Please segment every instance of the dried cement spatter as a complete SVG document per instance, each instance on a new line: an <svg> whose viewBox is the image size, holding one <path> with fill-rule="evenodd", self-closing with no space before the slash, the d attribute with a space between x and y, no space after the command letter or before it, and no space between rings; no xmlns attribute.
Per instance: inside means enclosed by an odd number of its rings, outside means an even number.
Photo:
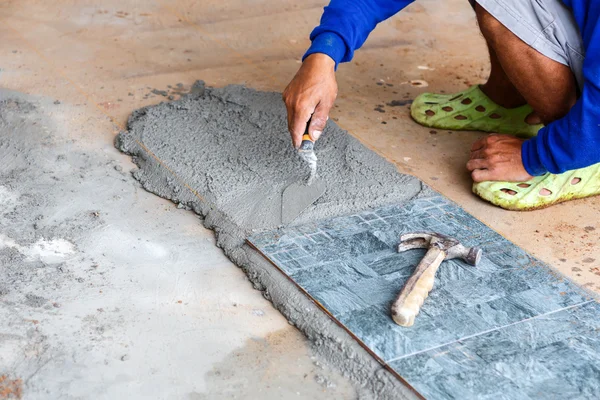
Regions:
<svg viewBox="0 0 600 400"><path fill-rule="evenodd" d="M344 331L335 324L278 271L243 241L252 232L275 228L281 225L281 193L286 186L308 173L306 163L301 160L292 146L287 129L285 109L280 94L260 92L240 86L230 86L223 88L207 88L199 81L191 94L177 101L139 109L130 117L127 131L118 135L115 146L132 156L139 168L133 174L147 190L190 208L205 217L204 224L216 232L218 244L233 261L245 270L255 287L261 290L286 317L313 341L316 350L364 388L365 394L378 398L403 398L413 394L385 370ZM326 182L327 192L292 223L301 224L388 204L401 204L429 190L416 178L398 173L394 167L330 121L315 148L319 163L319 177Z"/></svg>

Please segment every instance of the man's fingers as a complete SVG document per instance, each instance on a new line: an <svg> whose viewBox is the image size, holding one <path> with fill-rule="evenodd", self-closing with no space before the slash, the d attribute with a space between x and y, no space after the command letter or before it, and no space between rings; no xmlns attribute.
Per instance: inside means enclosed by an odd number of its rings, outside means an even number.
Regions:
<svg viewBox="0 0 600 400"><path fill-rule="evenodd" d="M468 162L466 166L469 171L473 171L479 169L486 169L489 167L489 163L485 160L481 159L473 159Z"/></svg>
<svg viewBox="0 0 600 400"><path fill-rule="evenodd" d="M290 128L290 132L292 136L294 147L299 148L301 144L302 138L307 126L308 121L312 114L305 109L303 110L294 110L292 120L292 125Z"/></svg>
<svg viewBox="0 0 600 400"><path fill-rule="evenodd" d="M297 143L297 139L295 135L293 133L295 117L296 113L295 112L294 107L286 105L287 111L287 118L288 130L290 134L292 141L293 146L297 148L300 146L300 142Z"/></svg>
<svg viewBox="0 0 600 400"><path fill-rule="evenodd" d="M293 108L289 107L286 104L287 113L286 111L287 121L288 131L291 133L294 117L294 113Z"/></svg>
<svg viewBox="0 0 600 400"><path fill-rule="evenodd" d="M474 142L472 146L471 151L475 151L480 150L484 148L486 143L485 137L484 137L482 138L481 138L475 142Z"/></svg>
<svg viewBox="0 0 600 400"><path fill-rule="evenodd" d="M311 138L314 141L318 140L325 128L328 118L328 114L331 108L331 105L321 101L317 106L313 114L312 115L308 131Z"/></svg>
<svg viewBox="0 0 600 400"><path fill-rule="evenodd" d="M477 159L485 159L489 156L485 149L479 149L481 150L472 151L470 155L470 159L472 160Z"/></svg>
<svg viewBox="0 0 600 400"><path fill-rule="evenodd" d="M507 139L507 138L511 139L513 138L509 135L493 134L489 134L489 135L482 137L475 142L474 142L472 146L471 151L475 151L483 149L490 146L497 142L502 141Z"/></svg>
<svg viewBox="0 0 600 400"><path fill-rule="evenodd" d="M480 182L493 180L494 173L492 171L485 169L476 169L472 171L471 175L474 182Z"/></svg>

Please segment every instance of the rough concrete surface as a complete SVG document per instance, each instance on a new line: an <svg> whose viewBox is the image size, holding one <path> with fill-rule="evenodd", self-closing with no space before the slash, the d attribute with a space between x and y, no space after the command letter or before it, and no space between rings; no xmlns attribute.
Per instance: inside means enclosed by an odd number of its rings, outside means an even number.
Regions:
<svg viewBox="0 0 600 400"><path fill-rule="evenodd" d="M125 372L145 385L178 381L177 387L202 391L206 368L216 359L234 358L233 351L247 341L289 325L244 279L242 272L225 259L213 244L214 236L202 227L192 213L174 209L169 203L132 185L130 159L111 147L115 133L124 128L132 111L180 95L200 76L213 86L237 83L268 91L282 91L297 71L302 54L310 44L309 36L328 1L263 0L251 3L238 0L201 1L187 0L104 0L100 3L32 0L1 1L0 86L52 98L47 109L64 122L53 135L77 139L68 152L62 144L56 155L69 153L74 146L97 161L87 163L86 193L62 183L43 186L60 199L67 193L100 212L109 228L103 236L118 231L170 248L169 256L147 264L143 246L120 253L117 271L127 270L127 277L109 271L103 275L119 288L110 295L132 299L158 297L153 308L140 300L121 310L125 315L152 312L153 321L143 318L125 319L132 346L153 349L152 359L142 363L138 357L112 365L99 388L119 385L113 377ZM472 142L484 134L430 130L411 121L408 102L424 91L452 93L485 81L489 70L488 54L470 6L466 0L421 0L379 25L351 63L341 65L336 74L340 91L330 118L405 173L412 173L507 238L585 287L600 291L600 245L597 239L600 198L581 200L530 213L509 213L485 203L471 194L471 179L465 168ZM74 364L50 363L28 382L28 395L44 388L37 380L50 381L59 374L64 382L78 379L79 370L95 363L82 357ZM93 308L97 293L92 288L64 286L62 291L76 290L69 298L80 306L63 308L39 325L88 315L77 310ZM288 327L289 349L306 361L306 342L296 337L296 328ZM83 329L77 336L63 324L63 331L76 338L65 345L83 348L81 341L100 343ZM171 300L182 288L189 304L202 304L184 315ZM117 203L96 201L97 186L123 197ZM33 177L17 184L35 186L41 165L22 174ZM302 388L310 387L314 376L309 368L299 376ZM61 208L61 218L70 218L69 202ZM411 80L426 80L428 87L411 86ZM185 237L185 246L170 246L177 237ZM266 313L260 320L250 312L256 307ZM167 326L178 326L180 334L169 336ZM124 169L125 176L113 171L109 161ZM23 147L41 146L43 135ZM268 374L272 383L286 387L274 374ZM317 397L334 398L331 388ZM261 369L249 382L261 382ZM407 103L399 108L386 105L395 101ZM119 338L102 340L103 349ZM246 364L238 369L248 373L254 365ZM214 349L209 353L199 351L199 345ZM61 101L61 107L52 106L53 100ZM72 172L63 167L59 176ZM158 329L156 320L159 315L163 321ZM54 169L54 160L45 162ZM118 256L105 252L114 261ZM211 382L220 377L213 373Z"/></svg>
<svg viewBox="0 0 600 400"><path fill-rule="evenodd" d="M185 203L190 191L185 189L183 182L198 193L193 205L204 215L211 209L218 212L222 218L238 227L237 232L227 232L243 240L250 231L274 228L281 225L281 201L284 188L308 174L310 170L293 148L288 134L284 107L280 94L260 92L237 85L205 90L201 81L195 85L197 93L176 101L135 111L129 121L129 131L117 137L117 147L136 156L135 162L142 168L134 175L149 190L163 197ZM379 205L405 201L417 195L422 187L419 179L398 173L394 166L366 148L358 141L330 122L315 147L319 157L318 174L327 186L327 192L317 202L293 222L300 223L339 215ZM163 164L154 163L137 143L141 143L161 160ZM222 222L216 220L215 226L223 226Z"/></svg>
<svg viewBox="0 0 600 400"><path fill-rule="evenodd" d="M280 399L284 397L338 399L357 398L356 388L312 353L305 338L274 309L215 245L214 234L201 226L196 216L141 189L128 171L134 165L113 147L110 133L94 131L94 120L84 126L75 118L81 109L72 104L0 90L0 399L51 399L211 399L248 398Z"/></svg>
<svg viewBox="0 0 600 400"><path fill-rule="evenodd" d="M146 189L190 209L205 217L205 226L216 231L218 244L233 261L244 269L252 281L288 319L312 340L318 353L340 368L342 373L367 389L367 393L376 398L401 398L413 394L380 366L349 335L336 325L260 255L249 247L244 240L250 233L280 226L281 194L283 189L305 172L306 166L291 147L286 128L285 111L280 94L261 92L235 85L219 89L205 88L203 82L197 82L195 93L174 102L161 104L136 111L129 120L128 130L117 137L116 147L132 155L134 162L141 168L133 174ZM319 175L327 184L327 192L295 220L294 225L324 219L386 204L401 204L429 190L416 178L398 173L394 166L366 148L333 123L329 123L316 147L319 164Z"/></svg>
<svg viewBox="0 0 600 400"><path fill-rule="evenodd" d="M317 23L328 0L313 0L301 3L291 0L262 0L251 3L241 0L196 1L192 0L107 0L91 5L85 2L51 2L40 0L1 1L0 51L2 87L52 97L66 104L80 105L75 116L89 133L109 135L125 128L127 119L135 109L165 100L170 96L177 98L200 76L212 87L236 83L267 91L282 91L298 70L301 56L310 45L309 34ZM595 236L600 228L595 222L600 211L600 197L580 200L529 213L508 213L481 200L471 193L472 180L465 167L471 144L485 133L435 130L415 124L410 117L409 102L423 92L453 93L485 81L489 72L488 52L469 3L464 0L421 0L413 3L399 14L379 24L351 63L341 64L336 74L340 93L330 117L364 144L394 164L402 172L416 176L502 235L582 285L600 292L600 244ZM427 81L428 87L410 85L414 80ZM154 89L167 92L167 97L150 93ZM387 106L394 101L407 104L399 107ZM96 129L90 129L89 121L96 121ZM582 246L563 246L571 241Z"/></svg>

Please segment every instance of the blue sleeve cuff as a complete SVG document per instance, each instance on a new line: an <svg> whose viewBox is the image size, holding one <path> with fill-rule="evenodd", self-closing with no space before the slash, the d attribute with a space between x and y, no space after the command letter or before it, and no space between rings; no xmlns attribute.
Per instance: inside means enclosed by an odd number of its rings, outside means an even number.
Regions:
<svg viewBox="0 0 600 400"><path fill-rule="evenodd" d="M328 31L319 34L312 39L312 44L302 58L302 62L308 56L315 53L322 53L331 57L335 62L336 69L346 53L346 45L343 39L338 34Z"/></svg>
<svg viewBox="0 0 600 400"><path fill-rule="evenodd" d="M533 176L537 176L545 174L548 170L544 167L540 159L539 154L537 150L537 137L534 137L522 143L522 161L525 169L529 174Z"/></svg>

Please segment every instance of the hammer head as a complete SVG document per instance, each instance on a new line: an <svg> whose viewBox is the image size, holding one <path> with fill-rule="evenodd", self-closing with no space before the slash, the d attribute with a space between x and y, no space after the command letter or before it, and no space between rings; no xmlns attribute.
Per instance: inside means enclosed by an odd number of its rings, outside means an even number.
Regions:
<svg viewBox="0 0 600 400"><path fill-rule="evenodd" d="M400 237L400 243L398 246L398 252L401 252L412 249L437 247L446 253L445 260L457 258L460 258L469 264L475 266L479 263L483 251L477 247L468 248L464 246L457 240L448 236L432 232L414 232L416 233L405 234Z"/></svg>

